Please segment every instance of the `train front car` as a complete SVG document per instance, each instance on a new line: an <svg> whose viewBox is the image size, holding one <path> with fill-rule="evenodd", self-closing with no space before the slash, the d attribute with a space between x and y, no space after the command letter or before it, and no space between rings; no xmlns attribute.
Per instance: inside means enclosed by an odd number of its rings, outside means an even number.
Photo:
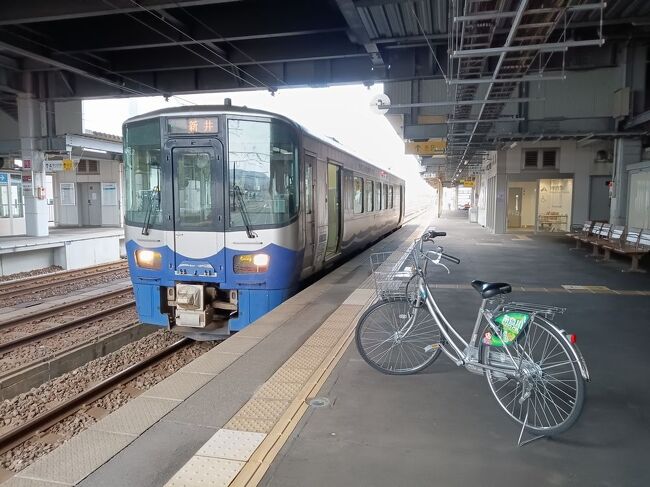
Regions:
<svg viewBox="0 0 650 487"><path fill-rule="evenodd" d="M293 293L298 283L303 254L298 230L299 188L299 129L288 120L252 110L204 109L193 107L158 111L128 120L124 125L124 144L126 203L126 245L139 318L144 323L166 327L196 339L212 339L241 329L279 304Z"/></svg>

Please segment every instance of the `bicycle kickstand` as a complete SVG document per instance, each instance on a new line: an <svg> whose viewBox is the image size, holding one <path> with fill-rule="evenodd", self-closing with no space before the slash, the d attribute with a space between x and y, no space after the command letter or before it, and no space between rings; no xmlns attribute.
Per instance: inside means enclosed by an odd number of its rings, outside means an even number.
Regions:
<svg viewBox="0 0 650 487"><path fill-rule="evenodd" d="M527 410L524 422L521 429L518 440L517 445L519 447L521 447L530 443L534 441L545 437L545 435L541 435L535 436L524 441L522 441L522 439L525 429L527 425L528 415L528 410Z"/></svg>

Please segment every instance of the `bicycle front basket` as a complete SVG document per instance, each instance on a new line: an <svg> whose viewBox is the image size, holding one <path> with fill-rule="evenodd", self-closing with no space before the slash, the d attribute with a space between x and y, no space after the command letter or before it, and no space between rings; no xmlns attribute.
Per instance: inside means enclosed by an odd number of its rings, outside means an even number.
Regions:
<svg viewBox="0 0 650 487"><path fill-rule="evenodd" d="M379 299L392 299L405 297L408 283L415 273L415 269L414 260L410 250L406 251L384 252L370 254L370 260L372 273L374 278L377 297Z"/></svg>

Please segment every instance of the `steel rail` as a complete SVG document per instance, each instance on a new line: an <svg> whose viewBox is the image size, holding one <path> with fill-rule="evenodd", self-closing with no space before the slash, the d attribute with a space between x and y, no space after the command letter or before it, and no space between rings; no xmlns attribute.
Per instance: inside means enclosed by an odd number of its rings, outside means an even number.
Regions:
<svg viewBox="0 0 650 487"><path fill-rule="evenodd" d="M124 266L120 268L100 270L101 271L86 274L76 275L72 275L68 277L54 281L31 286L26 288L23 287L19 289L8 289L3 292L0 289L0 299L8 299L35 293L41 290L76 281L80 279L89 279L103 276L121 271L128 270L128 267Z"/></svg>
<svg viewBox="0 0 650 487"><path fill-rule="evenodd" d="M124 266L128 265L126 261L115 261L102 264L95 266L86 267L70 270L65 270L49 273L36 275L18 279L0 282L0 291L8 287L10 287L40 280L46 278L69 275L73 273L78 273L86 271L91 271L94 269L99 269L107 267L120 265Z"/></svg>
<svg viewBox="0 0 650 487"><path fill-rule="evenodd" d="M90 315L74 319L65 323L48 328L44 330L11 340L0 344L0 354L6 353L19 347L60 333L72 329L91 323L98 320L118 313L126 309L132 308L135 304L134 300L128 301L111 308L94 313Z"/></svg>
<svg viewBox="0 0 650 487"><path fill-rule="evenodd" d="M172 354L193 342L189 338L183 338L167 347L120 371L47 411L38 415L30 420L0 435L0 453L3 453L24 442L35 434L48 428L77 412L83 406L104 396L119 386L160 362Z"/></svg>
<svg viewBox="0 0 650 487"><path fill-rule="evenodd" d="M129 285L122 289L106 293L99 296L92 296L72 302L65 303L59 306L38 311L27 316L19 317L0 322L0 330L1 330L40 319L54 316L67 311L82 307L87 304L95 301L99 301L115 297L128 292L132 290L132 286Z"/></svg>

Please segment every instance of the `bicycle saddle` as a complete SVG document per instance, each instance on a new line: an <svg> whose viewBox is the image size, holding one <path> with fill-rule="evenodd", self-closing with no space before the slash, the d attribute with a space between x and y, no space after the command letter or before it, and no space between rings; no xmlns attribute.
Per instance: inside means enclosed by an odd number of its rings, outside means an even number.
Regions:
<svg viewBox="0 0 650 487"><path fill-rule="evenodd" d="M471 283L473 288L485 299L491 298L499 294L506 294L512 291L511 285L507 283L498 282L494 283L486 282L478 280L473 280Z"/></svg>

